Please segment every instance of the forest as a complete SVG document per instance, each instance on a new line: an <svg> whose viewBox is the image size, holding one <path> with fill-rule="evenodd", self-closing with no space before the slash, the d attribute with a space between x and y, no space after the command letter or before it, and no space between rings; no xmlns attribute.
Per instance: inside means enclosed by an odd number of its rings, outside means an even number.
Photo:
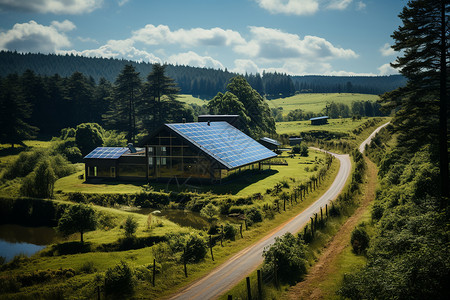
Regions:
<svg viewBox="0 0 450 300"><path fill-rule="evenodd" d="M257 92L269 99L292 96L296 93L354 93L381 94L405 85L406 79L401 75L361 77L321 76L291 76L279 73L269 73L263 72L263 74L245 74L244 77ZM21 74L29 69L38 75L51 76L58 74L62 77L70 77L75 71L83 74L97 83L104 79L113 83L126 64L131 64L140 75L142 80L152 69L152 64L144 62L138 62L116 59L98 58L67 55L21 53L6 51L0 51L0 76L4 77L14 73ZM190 94L205 99L210 99L220 92L225 92L229 79L239 75L225 70L176 65L166 65L167 75L175 80L182 94Z"/></svg>

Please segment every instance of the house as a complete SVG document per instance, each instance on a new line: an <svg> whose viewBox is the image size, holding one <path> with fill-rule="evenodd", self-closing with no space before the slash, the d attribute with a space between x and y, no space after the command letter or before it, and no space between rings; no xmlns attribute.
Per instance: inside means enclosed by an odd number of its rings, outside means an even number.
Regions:
<svg viewBox="0 0 450 300"><path fill-rule="evenodd" d="M233 174L246 170L261 170L269 166L262 164L266 160L277 156L276 154L239 130L226 122L213 122L183 123L166 124L161 127L145 140L143 148L136 148L136 153L127 147L100 147L95 149L84 158L86 169L86 179L101 178L109 178L137 180L162 180L166 181L175 179L184 182L188 179L193 179L216 182L220 181Z"/></svg>
<svg viewBox="0 0 450 300"><path fill-rule="evenodd" d="M277 140L266 137L262 137L264 138L260 138L259 142L264 146L269 149L273 151L278 149L279 145L280 147L281 145Z"/></svg>
<svg viewBox="0 0 450 300"><path fill-rule="evenodd" d="M289 145L292 146L301 144L301 142L303 139L299 137L298 137L293 136L289 137Z"/></svg>
<svg viewBox="0 0 450 300"><path fill-rule="evenodd" d="M313 118L310 119L311 123L311 125L323 125L328 123L328 121L329 117L327 116L323 116L319 117Z"/></svg>

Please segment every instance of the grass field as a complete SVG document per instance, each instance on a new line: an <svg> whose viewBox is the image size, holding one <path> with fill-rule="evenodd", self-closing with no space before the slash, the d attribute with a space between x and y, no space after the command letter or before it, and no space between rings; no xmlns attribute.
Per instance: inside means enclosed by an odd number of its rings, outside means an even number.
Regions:
<svg viewBox="0 0 450 300"><path fill-rule="evenodd" d="M319 160L325 161L325 153L318 151L310 150L308 157L301 157L297 155L293 158L286 156L281 157L287 161L288 165L277 165L271 166L271 170L258 173L252 173L251 176L241 176L221 184L189 186L178 186L173 184L155 183L150 183L155 191L163 190L168 191L183 191L187 189L203 192L211 192L215 194L229 194L239 196L246 196L265 191L267 188L271 188L280 181L292 178L299 182L304 181L317 172L311 170L317 165L319 168ZM82 164L78 164L78 173L59 179L55 184L55 191L67 193L70 192L95 193L134 193L142 191L142 185L146 182L140 183L126 183L120 182L98 183L87 183L79 177L84 173L84 168Z"/></svg>
<svg viewBox="0 0 450 300"><path fill-rule="evenodd" d="M335 93L329 93L325 94L317 93L312 94L298 94L294 96L290 97L271 100L267 101L270 108L283 108L283 115L287 115L291 111L297 109L301 109L306 112L320 113L325 107L327 103L331 102L347 104L350 108L352 102L357 101L376 101L379 97L376 95L365 94Z"/></svg>
<svg viewBox="0 0 450 300"><path fill-rule="evenodd" d="M367 118L363 118L360 120L354 120L354 121L350 118L343 119L332 119L328 120L328 124L322 125L311 125L311 121L301 121L279 122L276 123L276 129L278 134L286 134L295 135L301 132L306 132L316 130L320 130L332 132L349 133L369 119Z"/></svg>
<svg viewBox="0 0 450 300"><path fill-rule="evenodd" d="M207 100L203 100L199 98L195 97L191 95L181 94L183 95L179 95L178 100L188 104L196 104L201 106L208 103L208 101Z"/></svg>

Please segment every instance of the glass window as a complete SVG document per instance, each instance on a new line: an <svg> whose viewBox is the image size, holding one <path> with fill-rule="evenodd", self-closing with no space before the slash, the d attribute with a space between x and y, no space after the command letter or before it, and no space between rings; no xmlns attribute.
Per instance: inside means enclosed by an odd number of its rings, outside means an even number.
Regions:
<svg viewBox="0 0 450 300"><path fill-rule="evenodd" d="M123 164L125 165L119 165L119 176L124 177L146 177L147 166L145 165L135 165L129 164L131 165L127 165Z"/></svg>

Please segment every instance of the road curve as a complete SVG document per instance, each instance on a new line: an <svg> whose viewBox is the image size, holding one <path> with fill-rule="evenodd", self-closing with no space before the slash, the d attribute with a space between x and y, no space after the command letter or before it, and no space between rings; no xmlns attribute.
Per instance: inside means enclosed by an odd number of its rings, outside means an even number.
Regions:
<svg viewBox="0 0 450 300"><path fill-rule="evenodd" d="M305 224L309 221L311 216L339 195L350 175L351 169L351 163L349 155L341 155L330 153L340 161L340 167L337 175L334 181L328 190L316 201L307 208L291 219L278 227L272 231L261 240L239 252L231 258L204 277L181 290L170 299L213 299L218 297L230 289L245 277L249 273L258 267L263 261L262 255L264 248L274 243L275 237L279 237L283 235L287 232L295 233L302 229Z"/></svg>
<svg viewBox="0 0 450 300"><path fill-rule="evenodd" d="M365 141L363 141L359 147L359 151L362 153L364 152L366 145L369 145L374 137L379 131L390 123L391 122L388 122L380 126L376 129L372 133Z"/></svg>

